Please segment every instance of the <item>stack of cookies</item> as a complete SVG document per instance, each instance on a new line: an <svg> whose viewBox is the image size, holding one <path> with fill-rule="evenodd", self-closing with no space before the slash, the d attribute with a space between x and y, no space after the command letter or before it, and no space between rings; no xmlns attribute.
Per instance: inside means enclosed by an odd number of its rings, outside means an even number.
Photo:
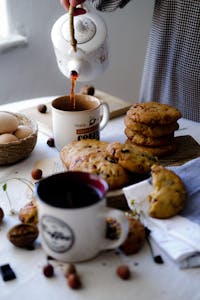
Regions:
<svg viewBox="0 0 200 300"><path fill-rule="evenodd" d="M181 116L181 112L177 109L171 106L165 104L154 102L148 102L144 103L137 103L132 106L127 112L125 118L125 133L128 138L126 142L134 145L134 147L159 158L166 156L176 151L176 144L174 136L174 131L179 128L177 121Z"/></svg>

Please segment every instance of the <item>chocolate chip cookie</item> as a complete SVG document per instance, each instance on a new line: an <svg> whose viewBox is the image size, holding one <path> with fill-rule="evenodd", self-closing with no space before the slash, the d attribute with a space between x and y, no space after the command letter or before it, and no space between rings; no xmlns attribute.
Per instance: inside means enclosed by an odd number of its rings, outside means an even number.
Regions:
<svg viewBox="0 0 200 300"><path fill-rule="evenodd" d="M60 156L61 160L65 166L67 168L68 168L70 164L74 161L91 153L100 153L105 150L108 145L108 143L103 141L99 141L94 139L84 139L86 140L75 141L70 143L62 148L60 152Z"/></svg>
<svg viewBox="0 0 200 300"><path fill-rule="evenodd" d="M159 137L172 134L176 130L178 130L179 126L180 125L176 122L171 123L166 126L164 125L153 125L149 126L143 123L133 121L130 117L126 115L124 119L124 122L126 126L129 130L129 133L132 129L132 131L142 133L143 135L156 138L157 137Z"/></svg>
<svg viewBox="0 0 200 300"><path fill-rule="evenodd" d="M173 138L173 141L169 144L162 146L157 147L153 147L138 145L132 142L131 140L127 139L126 142L126 144L128 144L132 145L135 149L136 150L141 151L147 154L154 156L158 158L161 158L169 155L175 152L177 148L177 145L175 140Z"/></svg>
<svg viewBox="0 0 200 300"><path fill-rule="evenodd" d="M87 155L81 156L75 160L73 160L70 164L69 163L68 170L77 171L82 171L87 172L98 175L102 178L107 182L109 186L109 190L113 190L121 188L129 184L131 179L131 177L129 173L123 167L118 164L116 160L113 160L108 157L107 156L106 152L103 152L99 153L91 153Z"/></svg>
<svg viewBox="0 0 200 300"><path fill-rule="evenodd" d="M117 161L119 165L120 165L127 170L131 172L135 172L141 174L148 173L150 170L152 165L156 163L157 163L157 158L137 148L130 144L124 144L117 142L113 142L108 145L106 149L106 152L110 159Z"/></svg>
<svg viewBox="0 0 200 300"><path fill-rule="evenodd" d="M176 215L182 210L185 205L187 196L187 192L185 187L180 177L170 170L162 166L156 165L151 167L153 189L152 193L148 195L150 205L149 208L149 215L152 217L162 219L169 218Z"/></svg>
<svg viewBox="0 0 200 300"><path fill-rule="evenodd" d="M169 124L174 123L180 118L181 118L181 112L177 109L176 108L166 104L155 102L148 102L144 103L137 103L135 104L128 110L127 115L129 117L135 122L138 122L146 124L150 126L155 124L160 125L165 125Z"/></svg>
<svg viewBox="0 0 200 300"><path fill-rule="evenodd" d="M140 251L145 242L145 230L144 226L139 220L134 218L131 216L127 216L127 217L129 221L129 232L127 237L123 244L120 247L121 250L127 255L135 254L136 253Z"/></svg>
<svg viewBox="0 0 200 300"><path fill-rule="evenodd" d="M134 143L138 145L154 147L164 146L167 145L172 142L172 140L174 136L174 134L167 135L159 137L153 137L149 136L149 137L139 133L139 132L131 130L128 128L126 128L125 131L126 136L130 139L132 143Z"/></svg>

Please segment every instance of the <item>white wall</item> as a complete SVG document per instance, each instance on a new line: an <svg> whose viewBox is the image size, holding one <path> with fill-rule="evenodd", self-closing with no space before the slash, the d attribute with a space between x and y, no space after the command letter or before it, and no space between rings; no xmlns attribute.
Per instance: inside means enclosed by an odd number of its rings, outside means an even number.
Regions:
<svg viewBox="0 0 200 300"><path fill-rule="evenodd" d="M37 97L69 93L70 89L70 81L61 74L57 66L50 38L51 27L59 16L65 13L58 0L10 0L8 5L10 20L10 24L12 31L23 34L28 35L28 46L11 50L0 54L0 103L6 103L19 100ZM104 19L108 27L111 53L111 59L109 67L105 73L97 80L89 83L97 88L130 102L137 102L138 96L148 35L151 25L152 12L153 8L153 0L132 0L124 9L120 9L112 13L99 13ZM84 83L77 85L78 90Z"/></svg>

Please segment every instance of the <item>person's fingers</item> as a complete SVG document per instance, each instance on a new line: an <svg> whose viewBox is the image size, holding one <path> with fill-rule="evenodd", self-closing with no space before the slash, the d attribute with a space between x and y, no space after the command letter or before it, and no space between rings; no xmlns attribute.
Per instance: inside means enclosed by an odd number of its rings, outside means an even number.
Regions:
<svg viewBox="0 0 200 300"><path fill-rule="evenodd" d="M70 4L75 7L80 4L86 1L84 0L69 0Z"/></svg>
<svg viewBox="0 0 200 300"><path fill-rule="evenodd" d="M86 1L84 0L60 0L62 6L68 11L69 9L70 4L75 7L75 6L80 4ZM85 9L81 8L75 8L74 13L75 16L79 15L84 14L86 13Z"/></svg>
<svg viewBox="0 0 200 300"><path fill-rule="evenodd" d="M87 13L86 12L86 10L82 8L75 8L74 15L77 16L83 14Z"/></svg>
<svg viewBox="0 0 200 300"><path fill-rule="evenodd" d="M68 10L70 5L70 4L75 7L78 5L83 3L84 2L86 1L84 0L60 0L61 4L64 8Z"/></svg>
<svg viewBox="0 0 200 300"><path fill-rule="evenodd" d="M60 0L62 6L67 10L69 10L69 6L70 6L69 0Z"/></svg>

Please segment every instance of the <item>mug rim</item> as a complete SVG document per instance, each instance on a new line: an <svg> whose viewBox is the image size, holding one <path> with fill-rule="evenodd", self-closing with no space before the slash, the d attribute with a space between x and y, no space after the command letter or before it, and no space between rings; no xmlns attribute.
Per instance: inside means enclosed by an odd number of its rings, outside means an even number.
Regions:
<svg viewBox="0 0 200 300"><path fill-rule="evenodd" d="M76 102L76 98L88 98L96 102L97 105L94 107L86 109L80 110L66 110L56 107L55 103L65 98L69 99L70 98L70 94L64 95L59 96L52 100L51 105L52 109L54 109L56 111L68 113L67 112L73 113L77 113L81 112L82 113L95 110L99 108L101 105L101 101L96 96L80 94L81 93L76 93L75 96L75 100Z"/></svg>
<svg viewBox="0 0 200 300"><path fill-rule="evenodd" d="M75 210L82 209L86 209L92 206L99 204L104 198L109 189L109 187L106 181L102 178L95 174L79 171L63 171L65 172L61 172L50 175L42 179L35 183L35 193L38 199L44 204L57 209ZM71 178L71 182L77 183L87 183L91 182L91 186L98 190L100 192L100 196L98 201L96 201L93 203L86 206L78 207L62 207L58 205L56 205L56 202L52 204L53 203L49 203L48 199L43 199L40 194L40 189L42 184L43 185L50 180L55 178L59 179L59 177L61 178L67 177ZM81 179L86 179L85 181L81 181ZM92 185L92 183L96 183L96 185Z"/></svg>

